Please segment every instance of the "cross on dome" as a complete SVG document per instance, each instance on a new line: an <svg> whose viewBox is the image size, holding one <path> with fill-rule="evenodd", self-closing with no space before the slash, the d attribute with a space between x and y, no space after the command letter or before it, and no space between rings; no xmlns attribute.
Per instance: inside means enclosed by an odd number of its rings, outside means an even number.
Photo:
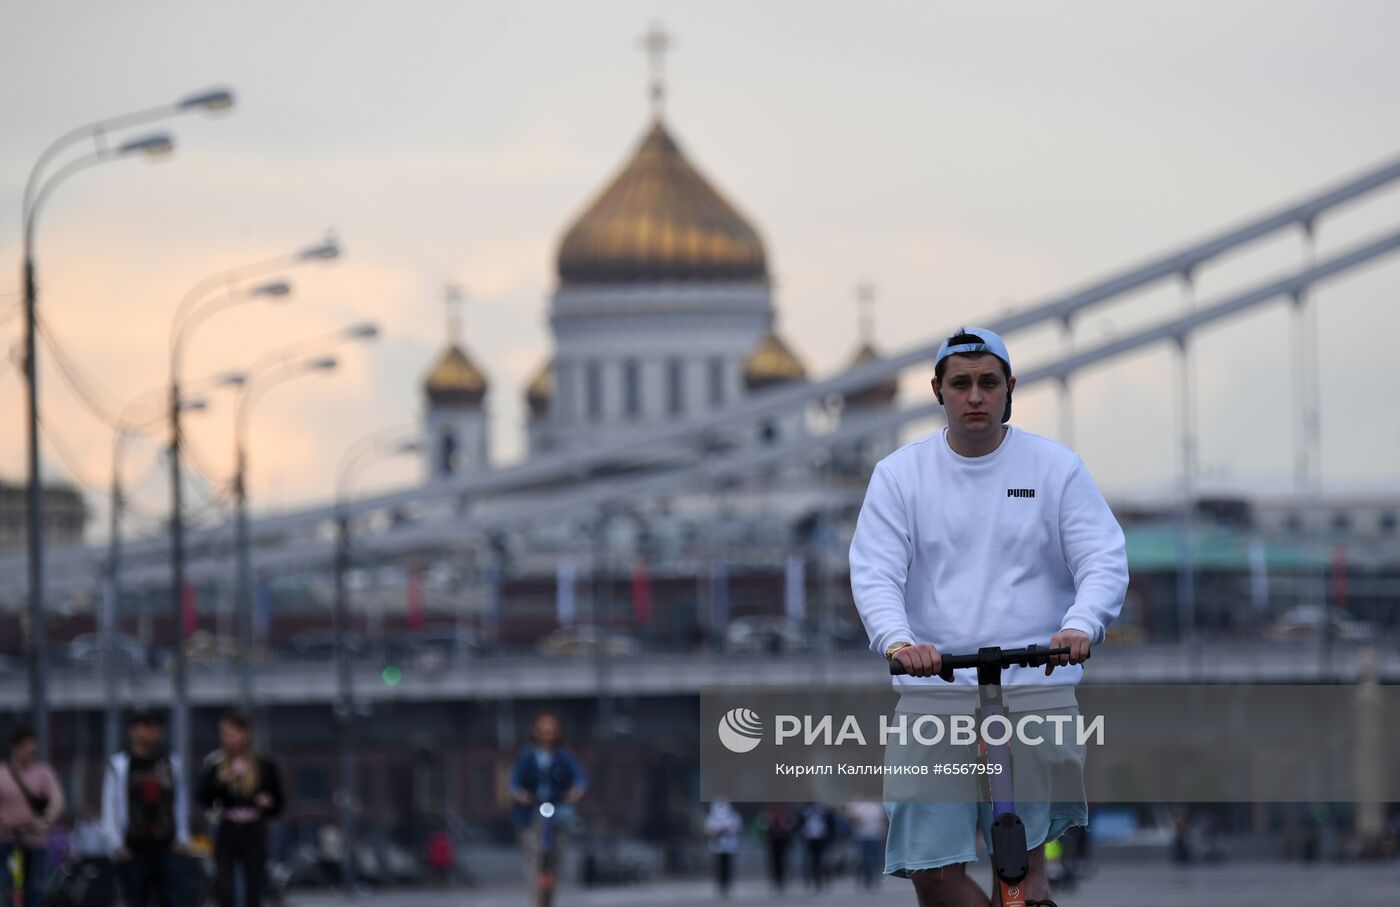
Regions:
<svg viewBox="0 0 1400 907"><path fill-rule="evenodd" d="M856 288L856 299L858 314L858 338L862 345L873 345L873 310L876 294L876 289L870 281L861 281Z"/></svg>
<svg viewBox="0 0 1400 907"><path fill-rule="evenodd" d="M662 27L659 23L653 23L650 29L641 38L640 45L648 54L650 71L649 94L653 118L660 119L664 111L665 92L664 73L665 53L674 45L674 40Z"/></svg>
<svg viewBox="0 0 1400 907"><path fill-rule="evenodd" d="M444 285L444 301L447 311L447 338L450 344L460 345L462 338L462 310L464 303L464 292L460 284L454 282L450 282Z"/></svg>

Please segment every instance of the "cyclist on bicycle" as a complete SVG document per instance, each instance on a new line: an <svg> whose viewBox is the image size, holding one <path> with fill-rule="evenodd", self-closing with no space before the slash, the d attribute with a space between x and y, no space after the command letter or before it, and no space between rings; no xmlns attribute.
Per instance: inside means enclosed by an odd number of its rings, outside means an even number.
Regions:
<svg viewBox="0 0 1400 907"><path fill-rule="evenodd" d="M1013 667L1004 674L1005 685L1044 684L1069 694L1065 702L1041 698L1041 704L1073 706L1072 689L1083 673L1080 665L1120 611L1128 580L1123 533L1079 457L1055 442L1008 425L1015 382L1005 344L993 331L965 327L942 343L934 362L933 392L945 409L947 428L886 456L873 471L850 550L852 592L874 651L903 663L909 674L894 679L904 701L939 684L940 652L972 652L983 646L1047 645L1072 649L1043 670ZM885 873L912 879L920 905L989 905L989 900L966 874L965 865L976 859L976 829L990 842L991 805L974 802L886 802L890 822ZM1087 825L1087 806L1083 800L1081 751L1079 790L1069 802L1017 803L1030 851L1029 898L1048 899L1043 847L1072 827ZM976 685L970 672L961 672L954 684Z"/></svg>

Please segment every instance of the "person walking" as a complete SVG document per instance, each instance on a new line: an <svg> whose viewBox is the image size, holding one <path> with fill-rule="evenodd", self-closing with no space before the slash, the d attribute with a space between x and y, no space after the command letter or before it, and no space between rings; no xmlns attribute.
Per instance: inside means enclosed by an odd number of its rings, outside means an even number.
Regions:
<svg viewBox="0 0 1400 907"><path fill-rule="evenodd" d="M767 845L769 877L773 891L781 895L785 889L787 874L788 856L794 829L794 815L786 806L779 804L764 811L759 817L758 828Z"/></svg>
<svg viewBox="0 0 1400 907"><path fill-rule="evenodd" d="M183 907L190 903L182 858L189 848L189 799L183 766L177 755L167 753L163 746L163 723L155 711L140 710L128 718L128 747L108 759L102 787L102 823L107 845L117 868L118 881L126 907L148 907L153 899L162 907Z"/></svg>
<svg viewBox="0 0 1400 907"><path fill-rule="evenodd" d="M219 907L236 907L236 879L241 872L244 894L243 907L261 907L266 881L268 822L280 814L284 802L279 770L273 761L256 750L248 719L242 712L229 711L220 718L218 728L220 747L206 758L199 790L199 802L204 809L214 811L218 821L214 844L216 872L216 891Z"/></svg>
<svg viewBox="0 0 1400 907"><path fill-rule="evenodd" d="M1087 659L1121 609L1128 581L1124 534L1078 455L1053 441L1009 425L1016 382L1008 350L1000 337L985 328L966 327L944 340L936 354L931 388L946 415L946 429L904 446L880 461L873 471L850 548L851 589L873 651L900 662L907 675L894 678L902 710L922 712L940 693L941 652L973 652L984 646L1016 647L1034 644L1071 650L1039 670L1013 667L1003 674L1004 687L1036 685L1039 704L1077 714L1073 693ZM885 872L912 879L919 904L985 907L990 901L964 870L976 857L976 832L991 842L992 807L975 799L901 798L885 778L889 821ZM1032 902L1049 899L1043 845L1073 827L1088 824L1082 777L1083 747L1066 747L1057 755L1074 774L1042 802L1016 803L1029 847L1025 892ZM975 691L972 671L954 676L954 690Z"/></svg>
<svg viewBox="0 0 1400 907"><path fill-rule="evenodd" d="M434 882L440 887L447 887L453 880L455 865L455 857L453 839L446 826L434 829L428 836L426 842L426 862Z"/></svg>
<svg viewBox="0 0 1400 907"><path fill-rule="evenodd" d="M802 813L800 823L801 834L806 846L807 863L806 868L808 885L815 892L821 892L827 883L826 854L830 843L834 835L834 814L830 807L824 804L814 803L807 806Z"/></svg>
<svg viewBox="0 0 1400 907"><path fill-rule="evenodd" d="M9 742L8 758L0 774L0 858L4 876L0 883L0 903L6 907L39 907L50 868L48 856L49 838L54 825L66 808L62 789L51 767L37 760L37 742L33 731L25 725L12 732Z"/></svg>
<svg viewBox="0 0 1400 907"><path fill-rule="evenodd" d="M858 849L858 884L862 889L871 890L877 887L883 868L883 845L886 832L886 813L883 803L864 801L847 804L846 811Z"/></svg>
<svg viewBox="0 0 1400 907"><path fill-rule="evenodd" d="M715 875L718 893L721 898L727 898L732 884L735 858L739 845L739 838L743 823L740 815L727 800L717 800L711 804L704 825L704 830L709 842L709 850L714 857Z"/></svg>

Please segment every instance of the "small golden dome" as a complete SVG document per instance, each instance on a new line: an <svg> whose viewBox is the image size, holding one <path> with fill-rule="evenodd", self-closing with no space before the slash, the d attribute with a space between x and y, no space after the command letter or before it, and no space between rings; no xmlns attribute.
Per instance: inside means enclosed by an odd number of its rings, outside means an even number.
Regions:
<svg viewBox="0 0 1400 907"><path fill-rule="evenodd" d="M676 281L765 281L767 276L765 252L757 232L719 192L688 162L661 122L657 119L630 162L564 235L556 264L562 285Z"/></svg>
<svg viewBox="0 0 1400 907"><path fill-rule="evenodd" d="M457 405L478 406L482 403L488 387L488 382L483 374L468 357L459 345L452 342L424 381L424 389L432 405Z"/></svg>
<svg viewBox="0 0 1400 907"><path fill-rule="evenodd" d="M526 402L532 418L540 418L547 415L554 390L554 358L546 360L529 384L526 391Z"/></svg>
<svg viewBox="0 0 1400 907"><path fill-rule="evenodd" d="M744 371L744 381L747 388L752 391L791 381L806 380L806 370L801 362L776 334L770 331L747 361Z"/></svg>
<svg viewBox="0 0 1400 907"><path fill-rule="evenodd" d="M844 398L845 406L851 408L879 408L890 407L898 393L898 380L894 376L878 383L846 394ZM878 361L882 358L868 341L864 341L857 350L847 370L872 362Z"/></svg>

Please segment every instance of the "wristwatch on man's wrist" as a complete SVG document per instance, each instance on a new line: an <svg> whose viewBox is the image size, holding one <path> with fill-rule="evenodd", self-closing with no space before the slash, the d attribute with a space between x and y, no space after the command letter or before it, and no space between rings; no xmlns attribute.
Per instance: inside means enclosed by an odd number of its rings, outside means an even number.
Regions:
<svg viewBox="0 0 1400 907"><path fill-rule="evenodd" d="M893 658L895 653L901 649L912 646L912 643L907 641L902 641L891 644L885 651L885 657L889 660Z"/></svg>

